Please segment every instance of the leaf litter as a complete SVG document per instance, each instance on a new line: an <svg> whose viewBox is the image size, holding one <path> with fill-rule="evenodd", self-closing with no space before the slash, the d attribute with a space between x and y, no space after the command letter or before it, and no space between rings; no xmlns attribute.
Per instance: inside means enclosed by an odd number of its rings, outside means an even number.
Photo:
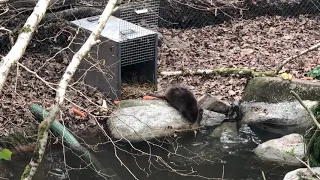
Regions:
<svg viewBox="0 0 320 180"><path fill-rule="evenodd" d="M184 30L160 28L160 32L164 34L165 41L159 52L158 62L160 71L174 71L182 69L206 69L223 67L234 68L249 68L255 70L274 70L281 61L317 43L320 39L320 23L319 18L305 15L296 18L280 17L260 17L249 20L244 20L196 29L188 29ZM32 129L36 131L38 123L32 116L29 108L31 104L36 103L48 109L54 104L55 92L32 74L19 67L18 77L15 65L11 71L3 89L0 93L0 136L7 136L19 129ZM228 77L202 75L204 76L188 76L166 77L158 75L158 91L162 92L173 80L188 85L198 98L207 93L229 100L240 99L244 89L247 79L236 75L232 75ZM71 111L74 106L70 101L83 108L88 112L98 116L97 120L102 120L111 112L102 114L98 112L96 104L101 105L105 98L99 91L80 82L73 86L78 92L68 87L67 100L64 104L62 116L66 126L75 132L96 125L96 120L89 116L83 117L77 116ZM52 56L53 43L47 46L42 41L41 48L36 46L27 50L20 62L25 66L34 71L45 80L51 83L54 88L58 83L70 60L66 60L60 54L44 64L44 62ZM305 55L284 67L284 71L289 72L296 78L301 78L305 72L310 70L319 64L320 52L316 50ZM135 98L131 93L126 97ZM40 31L35 34L35 37L39 36ZM46 32L51 34L53 30ZM80 90L86 97L82 96Z"/></svg>
<svg viewBox="0 0 320 180"><path fill-rule="evenodd" d="M257 17L249 20L236 20L231 23L226 23L214 26L209 26L199 29L178 30L161 28L160 32L164 34L164 44L159 53L159 69L166 71L177 71L182 68L187 69L209 69L225 67L228 68L248 68L258 71L274 70L283 60L300 52L319 42L320 38L320 33L318 30L320 27L319 16L302 15L294 18L276 16L272 17L268 16ZM198 97L205 93L223 97L225 99L232 100L241 98L247 79L234 75L229 77L214 76L214 77L197 76L191 77L164 77L160 76L160 91L169 84L172 79L179 80L179 82L197 87L193 90ZM304 73L311 70L319 64L320 51L316 50L309 53L298 58L293 62L286 65L282 71L292 73L295 78L302 78ZM183 42L181 46L175 44L180 44Z"/></svg>

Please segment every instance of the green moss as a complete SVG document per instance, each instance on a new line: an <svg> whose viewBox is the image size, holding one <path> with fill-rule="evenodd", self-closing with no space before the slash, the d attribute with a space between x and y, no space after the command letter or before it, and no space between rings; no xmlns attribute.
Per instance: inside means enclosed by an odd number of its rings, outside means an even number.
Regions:
<svg viewBox="0 0 320 180"><path fill-rule="evenodd" d="M243 68L220 68L216 69L212 69L213 72L222 75L226 75L235 74L244 75L252 77L259 76L273 76L275 75L273 71L265 71L257 72L249 69Z"/></svg>
<svg viewBox="0 0 320 180"><path fill-rule="evenodd" d="M243 97L243 101L253 101L271 103L275 103L287 101L296 101L295 97L290 93L291 90L295 91L301 98L302 100L319 101L320 97L320 86L318 83L308 82L310 81L296 80L288 81L278 77L255 77L250 80L245 88L245 91Z"/></svg>
<svg viewBox="0 0 320 180"><path fill-rule="evenodd" d="M254 77L267 76L274 77L275 75L274 71L266 71L258 72L252 71L252 73Z"/></svg>
<svg viewBox="0 0 320 180"><path fill-rule="evenodd" d="M290 149L292 150L286 151L286 154L293 156L295 155L294 150L294 148Z"/></svg>
<svg viewBox="0 0 320 180"><path fill-rule="evenodd" d="M19 33L28 32L32 32L32 29L30 25L29 24L27 25L22 27L22 29L20 29Z"/></svg>
<svg viewBox="0 0 320 180"><path fill-rule="evenodd" d="M40 145L40 141L41 139L42 141L45 130L49 128L48 125L49 125L47 121L42 121L39 126L38 133L37 143L36 144L33 157L33 161L38 162L39 160L39 149L41 148Z"/></svg>
<svg viewBox="0 0 320 180"><path fill-rule="evenodd" d="M21 180L25 179L28 174L30 174L31 168L30 164L28 164L25 168L25 169L21 177Z"/></svg>
<svg viewBox="0 0 320 180"><path fill-rule="evenodd" d="M38 138L36 147L36 151L38 151L40 147L39 146L39 140L43 139L44 132L48 129L49 129L49 125L47 121L46 122L45 120L41 122L39 126L38 133Z"/></svg>
<svg viewBox="0 0 320 180"><path fill-rule="evenodd" d="M38 135L38 139L42 139L44 131L47 131L45 130L49 129L49 125L47 121L45 121L45 120L41 122L39 126Z"/></svg>

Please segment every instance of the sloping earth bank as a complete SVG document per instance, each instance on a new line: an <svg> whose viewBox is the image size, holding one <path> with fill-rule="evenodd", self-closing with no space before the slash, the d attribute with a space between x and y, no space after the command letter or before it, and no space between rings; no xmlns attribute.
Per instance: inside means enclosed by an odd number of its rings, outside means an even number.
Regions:
<svg viewBox="0 0 320 180"><path fill-rule="evenodd" d="M216 26L210 26L200 29L182 30L162 29L161 31L166 39L165 44L160 51L160 56L159 61L161 70L168 71L173 71L181 69L206 69L224 67L246 67L255 70L275 70L279 63L285 59L319 42L320 38L320 32L317 30L320 28L319 17L300 16L299 18L269 17L261 17L250 20L235 21L231 23L227 23ZM182 81L190 85L198 97L204 93L210 93L214 95L222 96L228 99L239 98L243 90L246 80L243 78L214 76L216 77L197 77L177 77ZM286 65L283 70L291 73L297 78L301 78L303 74L319 64L320 51L316 50L296 59L296 61ZM163 87L174 77L166 78L160 77L160 86Z"/></svg>
<svg viewBox="0 0 320 180"><path fill-rule="evenodd" d="M160 71L178 70L182 68L196 68L205 69L219 67L246 67L257 70L274 70L278 63L284 59L295 54L316 43L320 38L320 22L318 17L302 16L298 18L268 17L262 17L250 20L236 21L215 26L210 26L200 29L182 30L160 29L166 39L165 43L160 49L159 57ZM29 105L35 103L50 108L54 100L55 92L32 74L20 67L17 74L16 66L12 69L4 88L0 94L1 103L0 118L0 136L5 136L14 132L17 127L26 128L31 126L36 129L37 124L30 114ZM190 86L198 98L205 93L210 93L230 100L241 97L246 79L235 76L229 77L214 76L176 77L159 77L158 91L162 91L170 81L177 80ZM45 80L52 83L58 83L69 61L61 55L48 60L53 55L50 49L42 48L30 48L25 54L21 63L37 73ZM69 88L68 99L95 115L99 116L108 114L99 114L94 103L101 105L103 97L101 93L79 83L73 87L87 96L86 98L76 91ZM316 66L319 62L320 51L314 51L297 59L294 63L289 64L284 68L298 78L302 77L304 73ZM74 130L79 130L95 124L97 119L76 117L71 110L72 104L67 101L62 115L66 125ZM47 33L53 33L49 29ZM45 61L47 63L41 68ZM96 118L102 120L101 116Z"/></svg>

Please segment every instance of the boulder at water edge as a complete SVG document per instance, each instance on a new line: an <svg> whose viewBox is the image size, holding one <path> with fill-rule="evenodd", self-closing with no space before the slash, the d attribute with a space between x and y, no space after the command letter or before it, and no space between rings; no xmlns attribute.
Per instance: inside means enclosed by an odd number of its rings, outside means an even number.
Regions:
<svg viewBox="0 0 320 180"><path fill-rule="evenodd" d="M249 102L261 102L272 103L287 102L296 101L295 97L290 93L291 90L295 91L301 98L302 100L319 101L320 97L320 83L315 81L304 80L298 79L294 79L291 81L283 79L279 77L255 77L249 81L245 89L242 101Z"/></svg>
<svg viewBox="0 0 320 180"><path fill-rule="evenodd" d="M263 160L272 161L277 162L282 164L284 163L288 165L299 165L303 164L296 158L302 159L304 157L306 150L305 145L303 141L303 136L302 136L298 134L291 134L289 135L283 136L282 138L274 139L268 141L261 144L256 148L254 149L254 153L260 158ZM297 158L293 157L294 154Z"/></svg>
<svg viewBox="0 0 320 180"><path fill-rule="evenodd" d="M296 180L303 179L314 180L318 180L320 176L320 167L313 167L311 168L312 172L307 168L300 168L287 173L284 178L283 180ZM312 173L316 173L318 177L317 177Z"/></svg>
<svg viewBox="0 0 320 180"><path fill-rule="evenodd" d="M291 81L276 77L257 77L250 80L245 89L242 103L240 107L242 115L241 122L249 125L251 129L257 133L260 131L265 132L271 132L271 133L283 136L292 133L302 133L313 123L311 118L305 109L290 92L292 90L298 94L306 105L311 109L319 107L320 93L320 83L306 80L294 79Z"/></svg>
<svg viewBox="0 0 320 180"><path fill-rule="evenodd" d="M169 105L166 101L158 100L121 100L118 109L114 112L113 112L107 123L108 127L113 138L118 139L122 141L126 141L135 142L173 135L175 132L175 130L187 130L191 128L191 126L182 116L178 111ZM210 126L219 125L225 118L225 116L221 114L206 110L204 110L203 119L200 124L204 126Z"/></svg>
<svg viewBox="0 0 320 180"><path fill-rule="evenodd" d="M241 122L245 124L258 126L258 124L262 124L266 125L268 124L273 125L274 128L270 127L268 129L274 133L285 135L295 132L302 131L310 126L313 122L307 111L305 109L297 100L293 102L267 103L263 102L243 102L241 105L242 118ZM318 101L311 101L305 100L304 103L308 108L313 109L319 105Z"/></svg>

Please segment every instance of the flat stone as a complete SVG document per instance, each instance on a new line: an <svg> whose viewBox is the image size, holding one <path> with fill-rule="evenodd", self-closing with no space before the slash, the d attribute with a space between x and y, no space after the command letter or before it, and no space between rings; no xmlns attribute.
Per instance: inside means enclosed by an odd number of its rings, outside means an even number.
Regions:
<svg viewBox="0 0 320 180"><path fill-rule="evenodd" d="M313 167L311 168L312 172L307 168L301 168L288 172L285 176L283 180L299 180L299 179L318 180L320 176L320 167ZM315 177L313 173L316 173L318 177Z"/></svg>
<svg viewBox="0 0 320 180"><path fill-rule="evenodd" d="M296 158L302 159L305 155L306 149L305 145L303 141L303 136L295 133L293 134L288 135L281 137L283 138L274 139L270 140L258 145L258 147L254 149L254 153L263 160L277 162L282 164L293 165L302 165L302 163ZM293 157L294 154L297 158Z"/></svg>
<svg viewBox="0 0 320 180"><path fill-rule="evenodd" d="M277 125L291 125L308 126L313 122L307 111L305 109L297 100L293 102L267 103L261 102L243 102L241 105L242 119L242 123L246 124L259 123L263 123ZM311 109L315 108L319 105L319 101L311 101L307 100L303 101L306 106Z"/></svg>
<svg viewBox="0 0 320 180"><path fill-rule="evenodd" d="M111 136L116 139L123 141L137 142L147 140L174 135L176 130L190 130L193 126L191 123L187 122L184 118L176 109L169 105L166 101L158 100L121 100L119 107L116 111L112 113L110 118L108 119L107 124L110 131ZM203 118L199 125L212 126L220 124L224 119L225 115L206 110L204 110L203 114Z"/></svg>

